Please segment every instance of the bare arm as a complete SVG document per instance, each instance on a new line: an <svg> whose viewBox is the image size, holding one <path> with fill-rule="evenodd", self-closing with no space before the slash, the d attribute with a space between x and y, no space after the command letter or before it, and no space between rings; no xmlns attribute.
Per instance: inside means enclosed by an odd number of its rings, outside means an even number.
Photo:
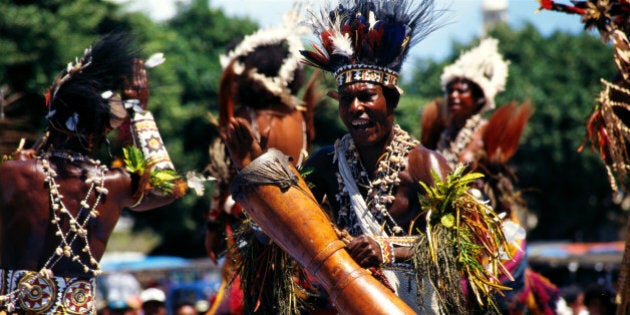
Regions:
<svg viewBox="0 0 630 315"><path fill-rule="evenodd" d="M161 147L157 150L152 149L148 151L143 148L144 144L140 134L144 131L134 127L132 121L132 132L136 140L136 144L145 154L144 159L151 160L146 152L158 152L153 154L158 156L153 158L161 164L148 165L148 169L142 174L131 174L134 202L129 207L135 211L140 211L147 210L163 206L169 204L185 193L186 187L184 181L178 178L172 180L173 187L172 192L161 191L151 186L150 181L151 172L155 166L160 168L175 171L166 150L161 141L161 137L159 140ZM123 80L125 84L122 97L124 101L131 100L137 100L140 109L132 107L128 109L132 118L136 118L137 114L147 109L149 94L147 74L142 60L136 59L134 63L133 75L130 83L127 79ZM146 115L141 118L144 126L155 123L151 115ZM159 131L155 124L155 130L150 130L150 132L156 133L159 139ZM151 136L155 139L155 134Z"/></svg>

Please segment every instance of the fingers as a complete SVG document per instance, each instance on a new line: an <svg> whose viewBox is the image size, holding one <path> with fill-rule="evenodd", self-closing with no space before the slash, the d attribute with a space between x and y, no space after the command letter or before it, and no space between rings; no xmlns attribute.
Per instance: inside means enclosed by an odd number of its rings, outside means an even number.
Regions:
<svg viewBox="0 0 630 315"><path fill-rule="evenodd" d="M221 134L233 162L237 168L241 169L247 165L255 158L259 155L260 147L257 141L254 140L253 132L249 124L245 119L232 117L228 122L227 126L222 129Z"/></svg>
<svg viewBox="0 0 630 315"><path fill-rule="evenodd" d="M134 63L133 76L133 80L132 87L135 89L144 89L148 88L148 83L146 70L144 67L144 61L140 59L136 59Z"/></svg>
<svg viewBox="0 0 630 315"><path fill-rule="evenodd" d="M362 235L355 238L348 244L346 248L348 252L353 258L357 263L363 267L367 267L378 266L382 263L381 258L381 251L380 247L376 241L372 238L366 235Z"/></svg>

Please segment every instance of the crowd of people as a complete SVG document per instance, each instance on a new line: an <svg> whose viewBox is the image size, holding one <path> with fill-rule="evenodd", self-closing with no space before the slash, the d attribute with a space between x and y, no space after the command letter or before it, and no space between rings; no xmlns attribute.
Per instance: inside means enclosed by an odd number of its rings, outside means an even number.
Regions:
<svg viewBox="0 0 630 315"><path fill-rule="evenodd" d="M186 193L186 182L177 174L149 108L149 88L147 70L154 62L141 60L129 37L119 33L103 37L56 77L46 96L48 130L31 149L18 148L0 167L0 314L176 314L327 314L344 313L475 314L611 314L616 306L605 287L563 291L529 267L526 254L527 206L515 184L516 174L508 163L519 145L520 136L532 112L531 104L497 106L494 97L505 89L509 62L499 53L499 42L492 38L481 39L478 46L462 54L440 77L444 95L423 107L421 142L397 125L394 114L403 92L397 81L409 50L439 27L444 17L433 1L339 0L338 4L326 4L307 21L316 37L309 51L302 46L297 20L281 27L261 30L234 43L222 58L223 73L219 89L220 117L216 132L221 136L211 146L208 170L218 182L207 219L206 250L213 262L224 252L222 284L203 311L191 301L167 305L167 292L157 287L130 286L133 292L111 291L121 297L98 304L96 279L103 281L100 262L122 210L145 211L167 205ZM338 103L338 114L348 132L334 143L311 152L314 108L319 99L315 80L304 81L304 64L333 75L336 88L326 94ZM115 128L130 136L119 140L125 156L114 167L94 158L109 134Z"/></svg>

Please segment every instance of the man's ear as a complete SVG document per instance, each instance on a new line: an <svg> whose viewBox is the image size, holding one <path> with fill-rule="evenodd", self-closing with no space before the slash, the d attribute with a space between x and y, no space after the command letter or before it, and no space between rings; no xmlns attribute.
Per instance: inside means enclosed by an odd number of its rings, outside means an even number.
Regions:
<svg viewBox="0 0 630 315"><path fill-rule="evenodd" d="M327 92L327 96L333 99L338 101L339 99L339 95L338 91L334 90L330 90Z"/></svg>

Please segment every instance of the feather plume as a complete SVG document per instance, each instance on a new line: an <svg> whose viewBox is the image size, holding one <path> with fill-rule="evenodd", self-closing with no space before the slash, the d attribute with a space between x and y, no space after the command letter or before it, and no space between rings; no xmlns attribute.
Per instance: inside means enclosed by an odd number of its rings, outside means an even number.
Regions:
<svg viewBox="0 0 630 315"><path fill-rule="evenodd" d="M91 48L86 49L84 55L73 64L71 63L57 76L50 89L47 106L49 111L48 120L54 127L66 130L66 122L72 117L77 117L75 126L76 130L67 130L84 134L99 134L108 126L110 113L109 99L102 96L105 91L120 91L123 83L122 78L131 78L134 57L130 36L126 34L112 34L104 37Z"/></svg>
<svg viewBox="0 0 630 315"><path fill-rule="evenodd" d="M234 59L227 66L223 72L220 81L218 94L219 96L219 109L220 114L219 121L219 126L226 127L230 119L234 116L234 112L235 102L233 98L232 88L232 84L236 75L234 70L236 61L238 60Z"/></svg>
<svg viewBox="0 0 630 315"><path fill-rule="evenodd" d="M434 9L434 0L421 1L401 0L341 0L336 7L331 8L330 3L326 4L317 12L311 11L309 23L322 48L316 49L317 52L328 51L328 56L318 53L302 52L306 62L329 72L333 72L346 65L359 64L383 67L399 72L410 47L418 43L440 26L437 22L444 11ZM320 57L329 57L324 59Z"/></svg>
<svg viewBox="0 0 630 315"><path fill-rule="evenodd" d="M512 102L500 107L494 112L487 125L484 132L483 139L488 157L491 163L496 164L506 164L509 159L513 156L517 149L522 132L533 112L533 108L529 102L525 103L518 107L516 102Z"/></svg>
<svg viewBox="0 0 630 315"><path fill-rule="evenodd" d="M319 80L320 70L316 69L311 76L307 84L302 98L304 105L306 109L304 113L306 123L307 127L307 143L310 145L315 137L314 118L314 109L317 104L323 99L324 94L319 87ZM308 151L311 148L307 148Z"/></svg>

